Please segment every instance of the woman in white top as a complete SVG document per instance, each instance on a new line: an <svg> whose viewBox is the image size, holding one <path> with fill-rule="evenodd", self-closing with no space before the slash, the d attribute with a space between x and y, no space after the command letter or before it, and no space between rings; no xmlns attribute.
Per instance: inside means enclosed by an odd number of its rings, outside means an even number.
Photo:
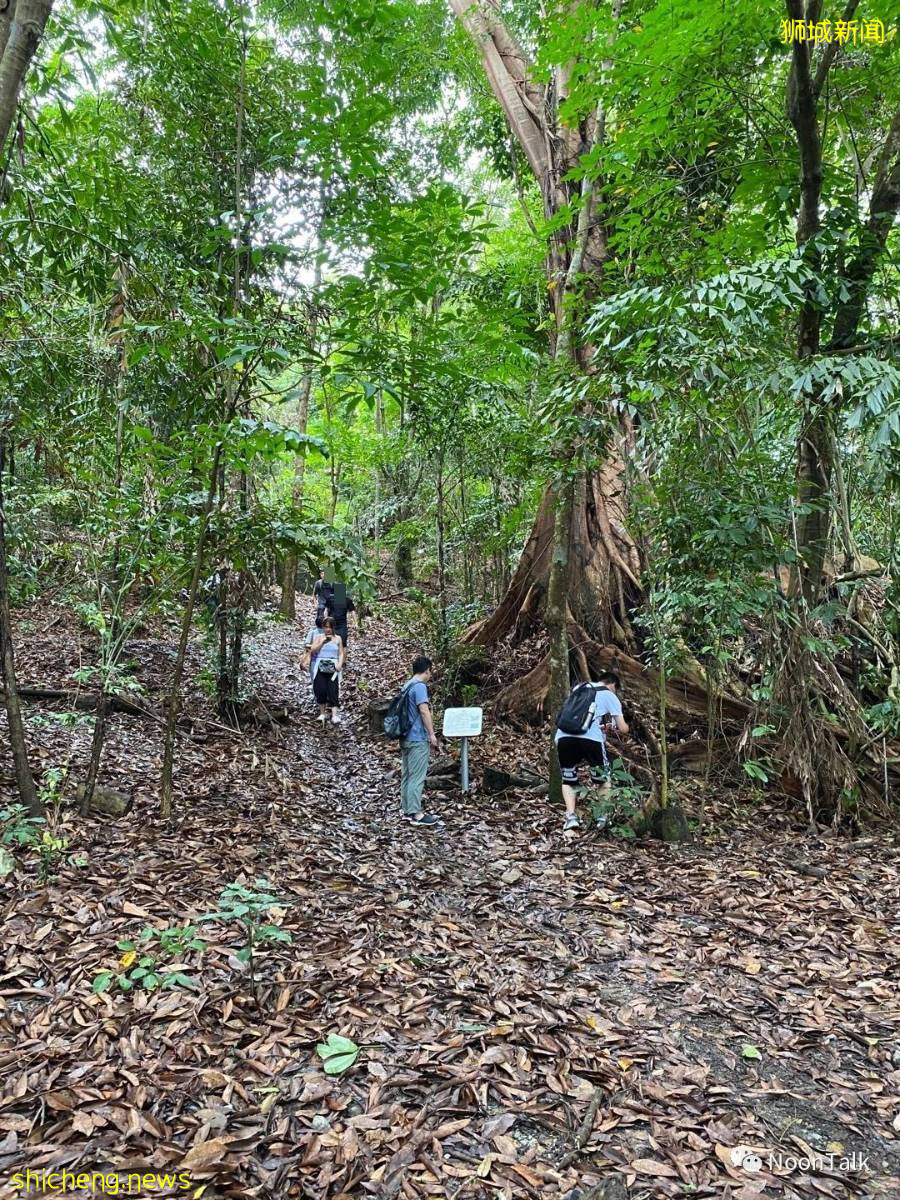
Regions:
<svg viewBox="0 0 900 1200"><path fill-rule="evenodd" d="M344 645L340 636L335 633L333 621L328 617L323 622L321 634L313 641L310 648L313 664L313 693L320 707L319 720L325 723L330 707L332 723L341 723L338 709L340 701L339 679L344 660Z"/></svg>

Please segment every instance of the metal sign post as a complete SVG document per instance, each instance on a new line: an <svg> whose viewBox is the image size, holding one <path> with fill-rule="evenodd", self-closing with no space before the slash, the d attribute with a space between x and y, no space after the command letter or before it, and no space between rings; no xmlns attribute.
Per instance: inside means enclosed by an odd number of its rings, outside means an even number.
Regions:
<svg viewBox="0 0 900 1200"><path fill-rule="evenodd" d="M467 793L469 789L468 754L468 738L481 735L482 729L482 718L483 710L479 708L451 708L445 710L442 731L444 738L461 738L461 783L463 794Z"/></svg>

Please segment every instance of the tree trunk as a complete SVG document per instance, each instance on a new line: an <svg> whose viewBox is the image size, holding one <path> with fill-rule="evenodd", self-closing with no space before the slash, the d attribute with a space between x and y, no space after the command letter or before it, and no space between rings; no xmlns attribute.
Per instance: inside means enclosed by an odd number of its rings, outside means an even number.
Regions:
<svg viewBox="0 0 900 1200"><path fill-rule="evenodd" d="M85 815L89 813L98 779L106 728L109 704L106 691L101 682L101 688L94 714L94 726L90 758L85 782L79 793L81 815Z"/></svg>
<svg viewBox="0 0 900 1200"><path fill-rule="evenodd" d="M342 463L335 464L333 454L331 460L330 483L330 495L328 519L329 524L333 524L335 519L339 490L341 470Z"/></svg>
<svg viewBox="0 0 900 1200"><path fill-rule="evenodd" d="M32 816L40 816L42 809L36 790L28 759L27 748L16 682L9 593L5 526L6 522L2 482L5 453L5 434L0 433L0 648L9 736L17 788L21 802Z"/></svg>
<svg viewBox="0 0 900 1200"><path fill-rule="evenodd" d="M220 715L226 714L229 689L228 643L228 621L227 616L229 600L228 592L229 578L223 573L219 576L213 615L213 629L216 636L217 654L216 686L217 710Z"/></svg>
<svg viewBox="0 0 900 1200"><path fill-rule="evenodd" d="M577 212L577 223L557 230L550 242L546 267L555 315L554 356L577 371L589 370L590 351L579 344L581 316L598 287L608 255L606 219L598 210L596 185L586 176L579 185L570 180L581 159L605 137L605 109L571 126L559 119L559 107L568 94L571 68L558 69L551 88L544 88L534 80L525 55L487 0L448 0L451 7L473 39L489 81L540 187L545 216L554 222L562 211ZM569 614L597 639L634 649L628 611L641 599L639 556L626 527L625 461L622 447L613 439L602 467L583 482L571 512L571 549L567 593ZM468 629L464 640L486 644L513 634L518 640L528 635L545 617L554 537L554 506L550 488L544 495L513 580L492 616ZM530 685L536 686L550 671L537 673Z"/></svg>
<svg viewBox="0 0 900 1200"><path fill-rule="evenodd" d="M311 356L315 346L318 329L318 294L321 286L322 268L322 255L323 215L320 216L317 232L314 278L310 295L310 309L308 323L308 348L310 359L305 366L297 399L296 427L298 432L305 435L307 430L313 379L313 368ZM281 583L280 613L292 621L296 616L296 576L298 565L298 555L294 549L289 548L285 557ZM306 459L304 454L299 454L295 461L295 474L292 495L293 507L298 510L303 499Z"/></svg>
<svg viewBox="0 0 900 1200"><path fill-rule="evenodd" d="M200 519L195 557L173 670L164 735L164 748L160 787L160 816L166 819L171 816L173 807L173 777L175 738L180 710L181 687L193 613L202 570L210 515L215 502L222 445L220 441L215 448L207 493ZM226 415L230 421L232 412Z"/></svg>
<svg viewBox="0 0 900 1200"><path fill-rule="evenodd" d="M396 548L394 562L394 572L397 585L401 588L405 588L411 586L413 582L413 552L415 548L414 542L408 536L402 535L399 540Z"/></svg>
<svg viewBox="0 0 900 1200"><path fill-rule="evenodd" d="M546 622L550 636L548 689L551 714L559 710L569 690L569 651L567 614L572 550L576 484L574 480L564 480L555 497L553 552L550 568L547 593ZM561 777L555 743L555 729L550 730L550 797L555 804L563 804Z"/></svg>
<svg viewBox="0 0 900 1200"><path fill-rule="evenodd" d="M0 154L5 146L14 120L22 83L42 37L53 5L53 0L10 0L5 10L0 13Z"/></svg>
<svg viewBox="0 0 900 1200"><path fill-rule="evenodd" d="M121 633L126 597L121 578L122 541L124 522L120 521L116 528L109 594L112 598L108 633L101 636L100 685L89 765L82 795L81 810L83 816L89 814L94 790L99 776L109 709L109 676L118 663L122 649ZM114 278L114 288L108 321L111 343L115 344L117 361L115 395L116 405L114 492L117 507L121 500L123 480L123 454L126 407L125 373L127 360L122 328L127 309L128 279L125 264L119 261ZM104 588L98 577L98 602L102 605Z"/></svg>
<svg viewBox="0 0 900 1200"><path fill-rule="evenodd" d="M658 801L660 809L665 809L668 805L669 781L669 771L667 738L668 734L667 723L667 676L665 656L661 654L658 670L659 698L658 712L659 718L659 752L660 771Z"/></svg>
<svg viewBox="0 0 900 1200"><path fill-rule="evenodd" d="M292 620L296 619L296 578L299 560L297 554L292 549L288 549L285 555L280 578L281 592L279 611L286 618Z"/></svg>
<svg viewBox="0 0 900 1200"><path fill-rule="evenodd" d="M444 454L442 449L438 457L436 486L437 494L437 547L439 598L441 621L442 653L446 653L448 640L445 547L444 477Z"/></svg>
<svg viewBox="0 0 900 1200"><path fill-rule="evenodd" d="M635 643L628 613L641 601L639 554L625 527L625 499L623 491L623 464L613 455L603 469L585 479L576 496L571 513L571 565L567 585L568 609L573 619L597 641L632 651ZM463 640L477 644L489 645L512 634L515 642L524 641L544 622L554 540L554 499L549 487L544 495L516 571L503 599L491 615L467 629Z"/></svg>
<svg viewBox="0 0 900 1200"><path fill-rule="evenodd" d="M827 410L817 393L804 397L802 428L797 457L797 492L801 510L796 524L799 556L791 586L792 594L801 594L810 606L814 605L820 591L830 525L830 433ZM799 197L796 240L816 274L821 265L821 255L815 240L821 228L819 212L823 174L822 148L817 115L817 96L810 66L811 49L807 43L797 40L792 43L792 66L788 81L787 104L788 115L795 131L800 163ZM809 284L800 309L798 323L798 359L803 360L814 356L820 351L821 311L815 295L815 285ZM792 19L804 20L814 16L802 0L787 0L787 10Z"/></svg>
<svg viewBox="0 0 900 1200"><path fill-rule="evenodd" d="M215 501L222 458L223 443L220 439L215 445L204 506L200 516L194 562L173 670L164 735L164 746L160 785L160 816L169 819L173 809L173 780L175 741L181 702L181 687L194 608L202 570L210 518ZM241 288L242 217L242 164L246 70L248 39L242 25L240 73L235 109L234 182L235 239L233 261L233 285L231 295L231 316L235 318L240 308ZM244 385L248 377L245 372L238 384L233 366L228 369L224 426L228 425L234 418Z"/></svg>
<svg viewBox="0 0 900 1200"><path fill-rule="evenodd" d="M224 708L220 707L220 715L236 728L240 728L239 711L240 689L240 677L243 653L243 637L246 611L248 604L248 578L245 570L238 571L236 593L230 596L229 610L231 614L230 629L230 642L227 665L225 703ZM239 502L242 516L246 515L248 504L248 482L246 472L241 470L239 484ZM227 627L229 623L226 619L223 623Z"/></svg>
<svg viewBox="0 0 900 1200"><path fill-rule="evenodd" d="M770 712L779 732L784 781L805 801L811 824L822 819L841 821L845 796L865 793L854 747L864 739L865 727L859 703L832 662L811 647L809 614L822 597L832 515L836 447L837 409L814 392L805 396L797 452L797 498L800 506L795 529L797 563L792 571L789 592L798 609L788 629L775 629L774 646L778 666L773 684ZM868 219L862 230L859 247L831 284L842 299L836 304L830 349L851 350L865 312L868 291L900 204L900 109L896 110L874 173ZM823 168L823 154L818 105L837 49L827 48L813 73L811 45L794 40L787 92L787 112L795 133L800 167L796 241L817 277L821 275L822 257L818 244ZM797 357L801 363L819 354L825 317L818 295L818 280L807 287L797 318ZM786 0L787 16L793 21L819 20L820 0ZM841 738L823 716L826 711L838 712L849 737ZM844 18L852 16L856 0L850 0Z"/></svg>
<svg viewBox="0 0 900 1200"><path fill-rule="evenodd" d="M805 407L806 429L801 433L797 453L797 502L801 509L797 517L797 537L798 563L794 572L791 589L793 595L801 595L809 608L814 607L821 595L831 528L833 507L832 490L834 435L829 411L820 401Z"/></svg>
<svg viewBox="0 0 900 1200"><path fill-rule="evenodd" d="M379 451L373 469L374 503L374 554L375 576L376 582L379 576L381 568L381 503L382 471L380 461L381 449L385 426L384 417L384 396L383 391L380 387L375 394L375 428Z"/></svg>

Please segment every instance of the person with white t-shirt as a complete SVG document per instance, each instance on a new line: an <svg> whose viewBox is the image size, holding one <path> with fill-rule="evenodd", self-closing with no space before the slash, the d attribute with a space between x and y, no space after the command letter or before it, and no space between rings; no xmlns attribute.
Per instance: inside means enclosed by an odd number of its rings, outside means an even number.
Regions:
<svg viewBox="0 0 900 1200"><path fill-rule="evenodd" d="M604 725L611 721L622 734L629 733L618 694L622 685L619 676L613 673L604 673L597 682L577 684L579 689L593 689L593 717L586 729L576 734L564 731L558 727L554 738L559 762L566 813L564 831L579 827L580 821L576 811L576 790L579 764L589 764L591 781L609 787L609 766Z"/></svg>

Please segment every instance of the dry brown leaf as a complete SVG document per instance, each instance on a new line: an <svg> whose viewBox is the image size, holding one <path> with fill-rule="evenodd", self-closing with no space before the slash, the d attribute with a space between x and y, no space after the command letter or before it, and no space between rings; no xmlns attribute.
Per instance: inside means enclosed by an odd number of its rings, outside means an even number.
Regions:
<svg viewBox="0 0 900 1200"><path fill-rule="evenodd" d="M94 1123L90 1114L86 1111L82 1110L75 1113L72 1123L72 1128L77 1131L88 1135L92 1135L94 1130Z"/></svg>
<svg viewBox="0 0 900 1200"><path fill-rule="evenodd" d="M667 1163L651 1159L637 1159L630 1162L629 1169L638 1174L656 1177L677 1177L678 1173L676 1169Z"/></svg>
<svg viewBox="0 0 900 1200"><path fill-rule="evenodd" d="M212 1167L221 1166L230 1141L222 1138L214 1138L207 1141L196 1144L188 1152L179 1165L180 1170L191 1173L196 1173L207 1170Z"/></svg>

